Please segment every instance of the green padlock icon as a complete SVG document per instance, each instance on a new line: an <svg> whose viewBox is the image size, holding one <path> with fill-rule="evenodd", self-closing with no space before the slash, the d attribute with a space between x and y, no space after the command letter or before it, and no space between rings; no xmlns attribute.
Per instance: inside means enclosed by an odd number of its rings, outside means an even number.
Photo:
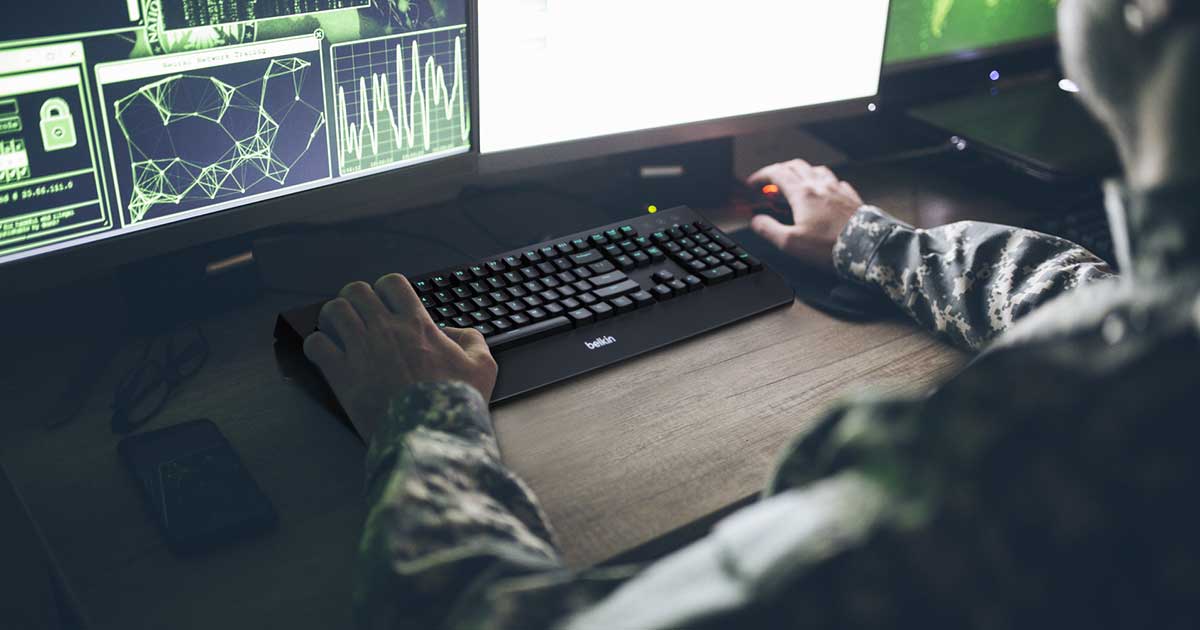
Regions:
<svg viewBox="0 0 1200 630"><path fill-rule="evenodd" d="M75 123L67 102L63 98L54 97L45 101L40 110L40 126L42 139L45 151L49 152L71 148L77 145L77 137Z"/></svg>

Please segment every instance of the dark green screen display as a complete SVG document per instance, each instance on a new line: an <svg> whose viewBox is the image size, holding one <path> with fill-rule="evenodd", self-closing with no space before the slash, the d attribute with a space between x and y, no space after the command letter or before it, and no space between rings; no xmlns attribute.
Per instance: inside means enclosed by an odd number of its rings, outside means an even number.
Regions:
<svg viewBox="0 0 1200 630"><path fill-rule="evenodd" d="M893 0L889 28L885 62L891 64L921 60L1050 36L1055 32L1057 0Z"/></svg>

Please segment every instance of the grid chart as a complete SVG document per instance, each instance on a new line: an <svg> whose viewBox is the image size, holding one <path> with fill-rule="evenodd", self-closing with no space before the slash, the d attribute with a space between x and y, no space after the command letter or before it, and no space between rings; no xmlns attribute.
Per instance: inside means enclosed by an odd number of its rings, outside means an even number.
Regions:
<svg viewBox="0 0 1200 630"><path fill-rule="evenodd" d="M470 122L465 61L466 26L456 26L332 46L334 90L334 123L340 175L418 160L449 151L456 151L470 146Z"/></svg>

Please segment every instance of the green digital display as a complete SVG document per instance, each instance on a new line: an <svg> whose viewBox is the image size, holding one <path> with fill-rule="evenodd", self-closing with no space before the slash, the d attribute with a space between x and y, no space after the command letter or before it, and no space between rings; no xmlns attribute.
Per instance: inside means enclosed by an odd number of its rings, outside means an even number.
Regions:
<svg viewBox="0 0 1200 630"><path fill-rule="evenodd" d="M1057 0L892 0L885 63L894 64L926 60L1052 36L1056 29Z"/></svg>
<svg viewBox="0 0 1200 630"><path fill-rule="evenodd" d="M404 167L470 150L466 0L61 0L28 5L0 27L0 263L331 184L341 179Z"/></svg>

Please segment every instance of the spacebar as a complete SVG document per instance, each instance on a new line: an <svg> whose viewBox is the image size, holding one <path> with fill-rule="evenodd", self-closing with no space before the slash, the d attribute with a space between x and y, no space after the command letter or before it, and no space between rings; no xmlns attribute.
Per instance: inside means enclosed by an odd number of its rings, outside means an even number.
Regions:
<svg viewBox="0 0 1200 630"><path fill-rule="evenodd" d="M487 343L493 351L499 350L531 341L562 331L571 329L572 325L566 317L557 317L488 338Z"/></svg>

